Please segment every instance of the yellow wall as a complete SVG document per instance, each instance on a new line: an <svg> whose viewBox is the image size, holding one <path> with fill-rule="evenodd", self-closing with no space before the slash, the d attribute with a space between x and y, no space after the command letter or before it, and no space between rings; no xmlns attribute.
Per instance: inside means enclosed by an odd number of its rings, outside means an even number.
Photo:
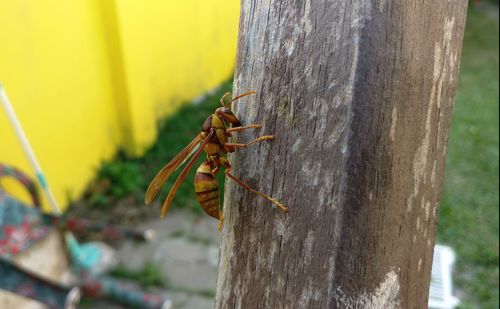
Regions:
<svg viewBox="0 0 500 309"><path fill-rule="evenodd" d="M140 154L155 140L157 121L175 111L180 103L198 96L216 86L231 75L235 58L239 1L229 0L149 0L145 1L125 0L52 0L36 1L0 0L0 78L10 98L59 202L63 204L67 203L67 194L77 197L93 177L100 163L113 155L118 147L124 147L132 154ZM11 164L31 172L15 137L2 110L0 110L0 162Z"/></svg>

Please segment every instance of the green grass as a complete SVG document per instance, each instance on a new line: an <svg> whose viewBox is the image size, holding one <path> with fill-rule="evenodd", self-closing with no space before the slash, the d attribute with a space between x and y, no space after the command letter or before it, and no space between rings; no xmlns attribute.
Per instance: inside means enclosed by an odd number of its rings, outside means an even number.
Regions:
<svg viewBox="0 0 500 309"><path fill-rule="evenodd" d="M155 264L150 262L145 264L141 269L137 270L131 270L124 266L120 266L116 268L110 272L110 276L118 279L122 279L132 281L142 287L142 288L149 289L153 287L158 287L163 288L167 287L168 283L163 279L161 270L159 266Z"/></svg>
<svg viewBox="0 0 500 309"><path fill-rule="evenodd" d="M499 156L499 92L498 23L487 18L471 4L467 19L461 63L459 85L455 102L448 152L445 181L438 231L438 241L451 245L456 250L457 256L455 276L457 286L461 291L462 308L499 308L498 280L499 244L498 238L499 206L498 184Z"/></svg>
<svg viewBox="0 0 500 309"><path fill-rule="evenodd" d="M147 290L154 288L163 288L175 292L180 292L197 295L209 298L215 298L215 291L210 289L195 289L174 284L163 276L160 268L157 264L150 262L144 265L140 270L132 270L124 266L119 266L110 272L110 276L115 278L132 282Z"/></svg>

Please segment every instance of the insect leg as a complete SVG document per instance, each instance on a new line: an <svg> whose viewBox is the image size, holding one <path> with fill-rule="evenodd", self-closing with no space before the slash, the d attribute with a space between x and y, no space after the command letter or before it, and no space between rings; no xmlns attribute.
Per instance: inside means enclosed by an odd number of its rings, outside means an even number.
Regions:
<svg viewBox="0 0 500 309"><path fill-rule="evenodd" d="M227 167L226 163L224 163L228 161L223 157L222 157L218 154L214 154L216 155L211 155L208 160L212 162L215 166L212 170L211 172L214 176L215 175L219 172L221 166L223 166L223 165Z"/></svg>
<svg viewBox="0 0 500 309"><path fill-rule="evenodd" d="M220 204L219 206L219 214L220 214L218 226L218 231L221 231L222 229L223 221L224 217L223 219L223 213L221 207L220 209Z"/></svg>
<svg viewBox="0 0 500 309"><path fill-rule="evenodd" d="M262 136L250 142L245 144L239 143L225 143L225 146L231 148L229 147L240 148L246 147L259 142L267 140L271 140L274 139L274 136L270 135L264 135L266 136Z"/></svg>
<svg viewBox="0 0 500 309"><path fill-rule="evenodd" d="M231 167L229 166L225 171L225 175L234 181L239 185L245 189L258 195L270 201L274 204L281 210L284 212L288 212L288 208L281 203L276 200L268 195L264 193L257 191L253 189L248 185L244 182L232 175L230 171L231 171Z"/></svg>
<svg viewBox="0 0 500 309"><path fill-rule="evenodd" d="M242 131L246 129L256 128L260 128L263 127L259 124L252 124L250 125L230 128L226 130L227 133L236 132Z"/></svg>

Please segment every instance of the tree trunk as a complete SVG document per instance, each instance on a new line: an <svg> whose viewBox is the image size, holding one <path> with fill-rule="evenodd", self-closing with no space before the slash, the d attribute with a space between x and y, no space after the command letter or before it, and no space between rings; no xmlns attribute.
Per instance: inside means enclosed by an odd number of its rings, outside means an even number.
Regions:
<svg viewBox="0 0 500 309"><path fill-rule="evenodd" d="M427 303L438 210L443 179L447 141L457 77L468 0L430 1L341 0L265 1L242 0L240 30L234 94L256 89L258 95L236 102L236 113L245 124L262 123L263 129L239 135L238 141L249 140L257 135L274 134L276 140L243 148L230 157L234 174L258 190L268 193L289 207L287 215L271 207L269 202L226 180L225 215L215 308L427 308Z"/></svg>

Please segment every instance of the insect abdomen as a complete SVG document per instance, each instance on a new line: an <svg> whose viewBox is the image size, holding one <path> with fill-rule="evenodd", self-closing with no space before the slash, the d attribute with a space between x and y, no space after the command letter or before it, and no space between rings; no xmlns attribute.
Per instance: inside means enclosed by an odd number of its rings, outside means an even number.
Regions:
<svg viewBox="0 0 500 309"><path fill-rule="evenodd" d="M220 217L219 211L220 207L219 193L218 186L218 182L216 178L211 171L211 166L208 162L204 162L197 170L195 176L194 185L197 198L198 201L206 213L212 217L219 219Z"/></svg>

